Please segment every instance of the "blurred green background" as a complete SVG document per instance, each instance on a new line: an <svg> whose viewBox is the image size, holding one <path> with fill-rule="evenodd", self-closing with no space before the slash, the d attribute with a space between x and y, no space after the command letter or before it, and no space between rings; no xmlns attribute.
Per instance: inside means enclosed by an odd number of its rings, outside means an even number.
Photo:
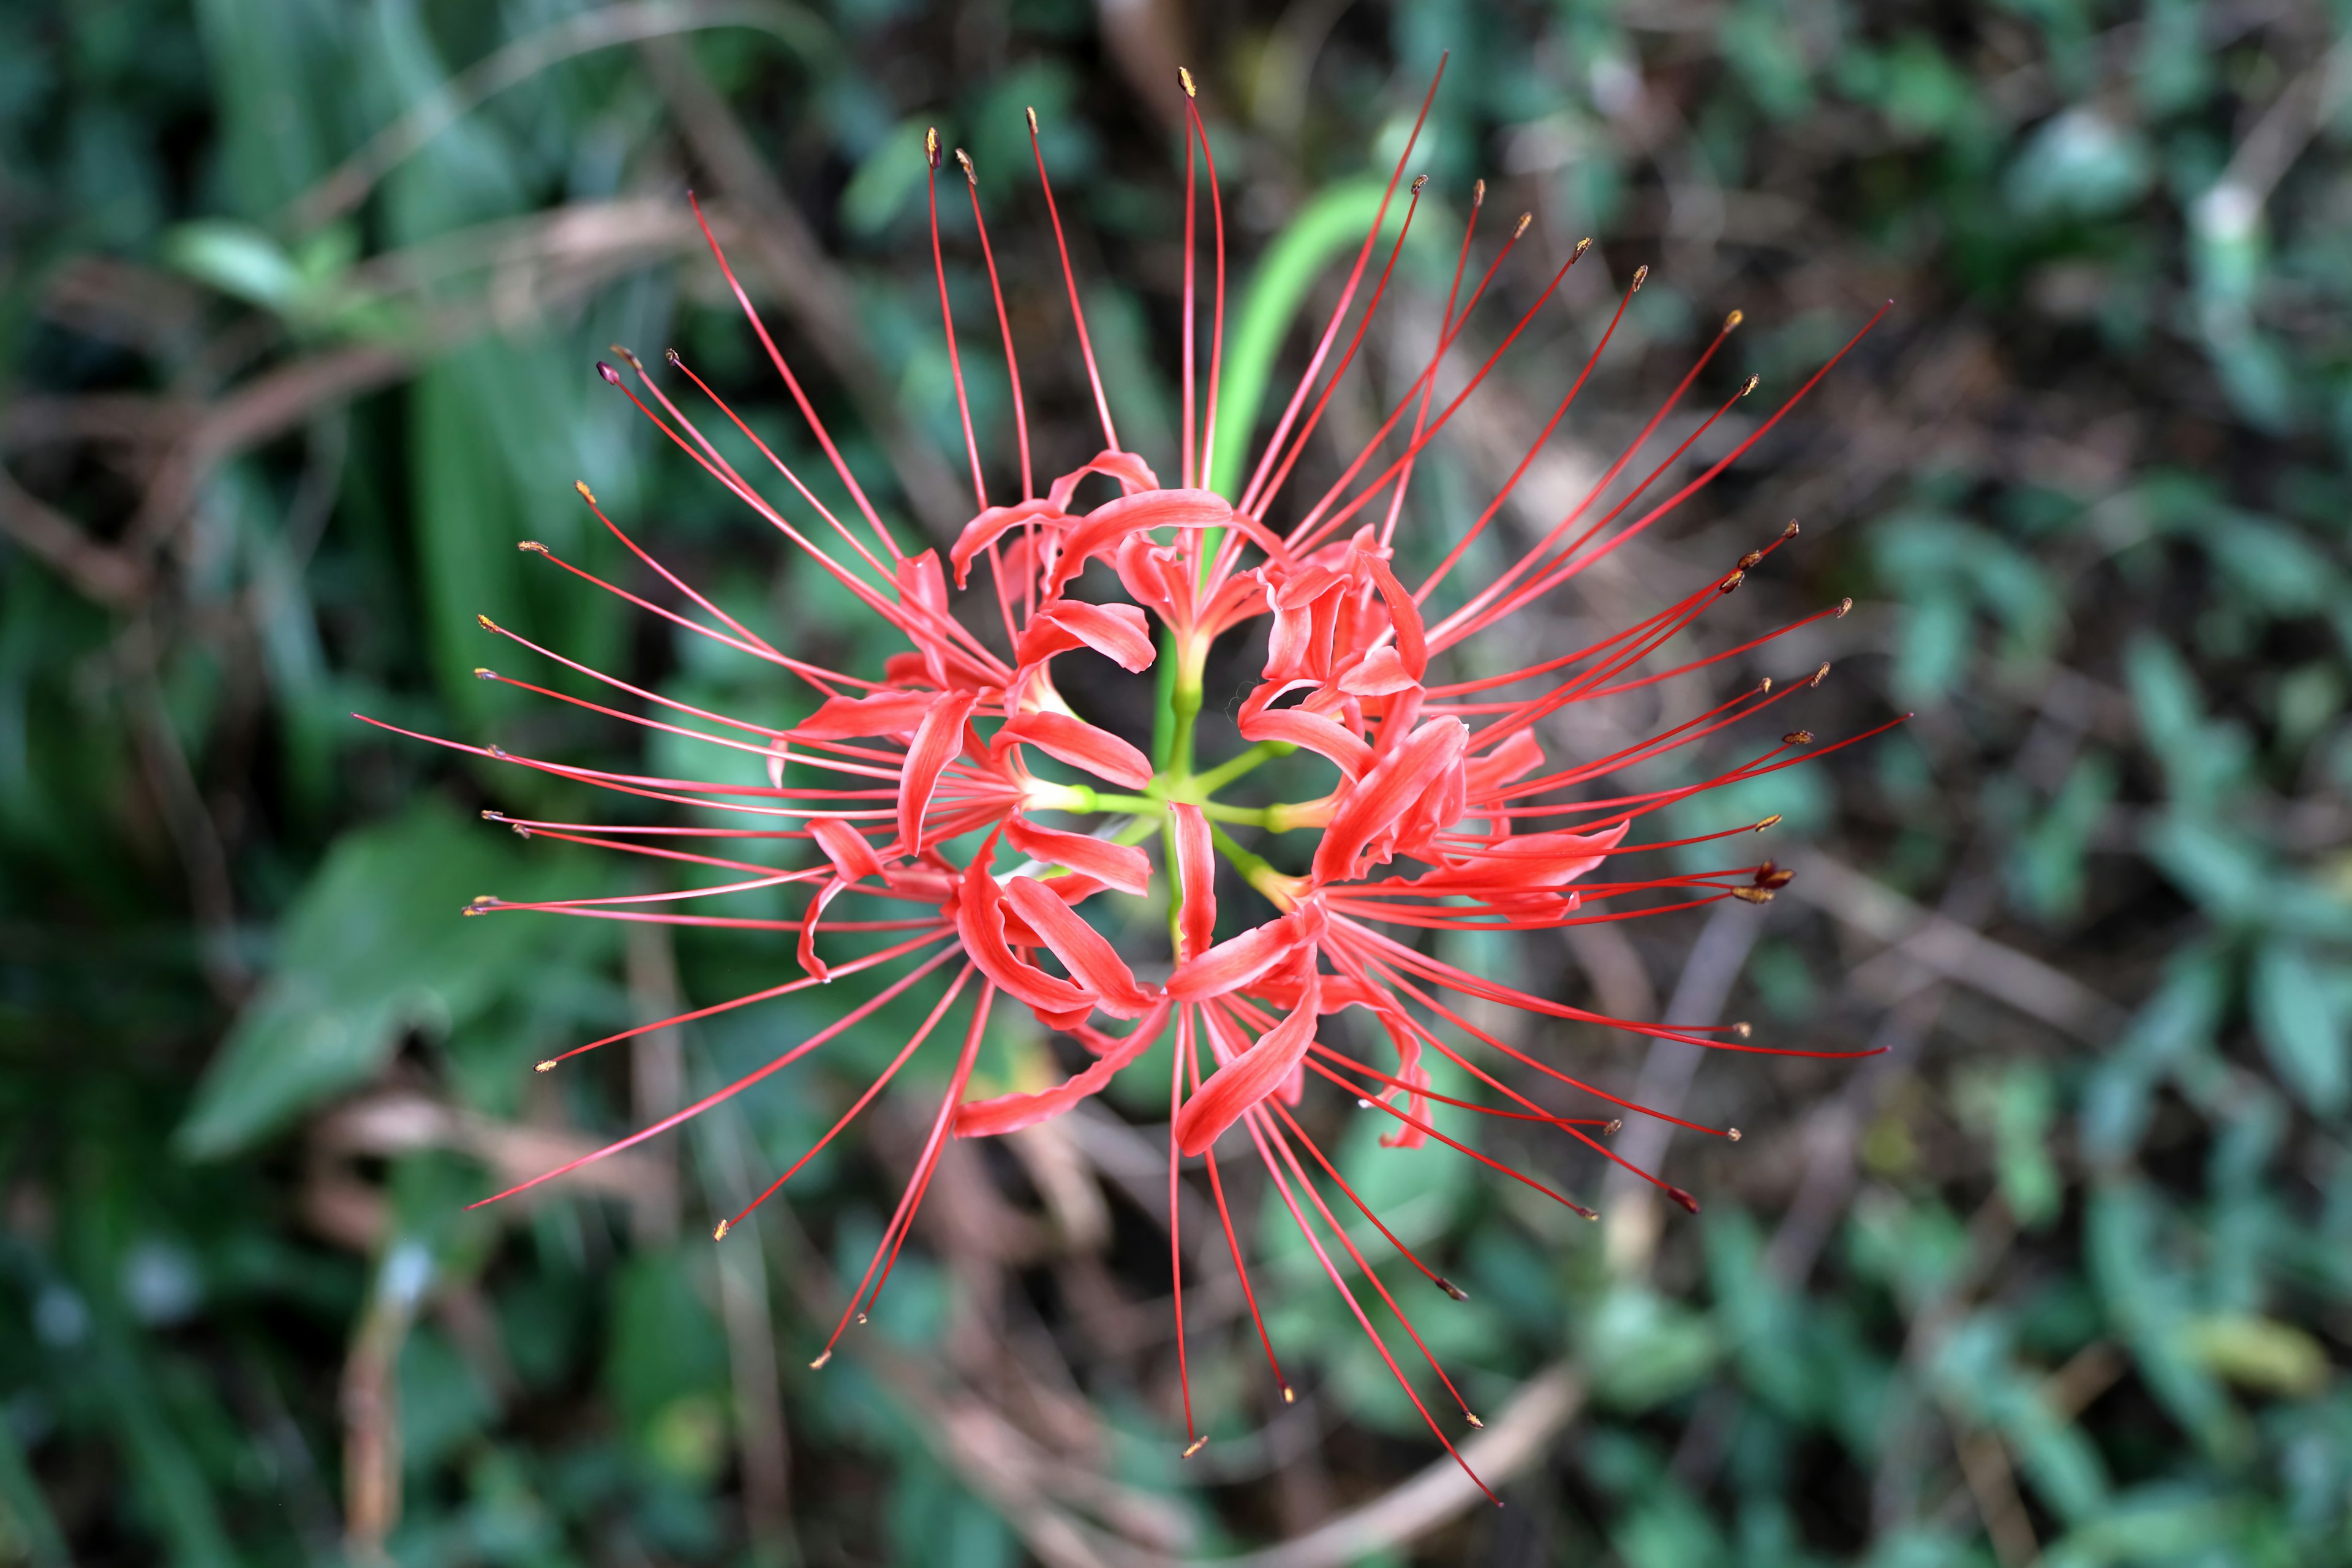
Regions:
<svg viewBox="0 0 2352 1568"><path fill-rule="evenodd" d="M1350 1562L1624 1564L2352 1563L2352 11L2309 1L20 0L0 6L0 1563L1146 1563L1252 1552L1286 1568ZM1709 617L1720 648L1850 594L1855 613L1728 669L1838 673L1806 700L1825 738L1916 708L1903 730L1692 818L1696 830L1774 809L1798 880L1770 909L1581 930L1454 954L1622 1014L1756 1020L1761 1037L1828 1050L1886 1047L1863 1065L1716 1058L1690 1064L1598 1030L1513 1026L1618 1092L1642 1091L1745 1129L1738 1146L1652 1143L1696 1219L1612 1185L1589 1154L1489 1139L1609 1214L1568 1223L1455 1158L1389 1152L1310 1096L1344 1170L1472 1291L1414 1309L1490 1425L1488 1467L1509 1507L1471 1506L1291 1237L1262 1225L1264 1292L1300 1405L1271 1402L1210 1231L1190 1228L1193 1372L1216 1440L1178 1461L1164 1225L1148 1096L1003 1147L964 1148L871 1325L822 1373L806 1371L920 1136L921 1092L826 1151L754 1232L713 1247L706 1229L806 1147L904 1034L822 1058L542 1201L467 1212L512 1179L772 1056L847 1005L841 993L722 1016L542 1079L530 1064L629 1023L791 977L775 941L552 919L458 920L477 892L624 891L642 872L478 823L483 807L572 814L590 798L562 781L478 766L347 716L650 771L698 763L621 727L469 675L520 660L476 613L706 707L784 721L799 698L513 548L549 541L593 569L626 575L570 489L583 479L667 563L745 616L832 660L889 650L590 371L617 339L648 357L671 342L796 458L814 457L722 294L683 200L701 193L749 284L892 516L937 540L960 522L950 389L921 217L922 129L972 151L1013 299L1043 471L1091 452L1087 408L1019 111L1034 105L1045 132L1099 351L1129 443L1172 471L1181 172L1172 68L1199 78L1226 181L1237 286L1393 155L1441 48L1452 60L1416 166L1433 176L1415 251L1358 382L1393 389L1426 352L1472 180L1491 182L1486 228L1536 216L1475 330L1488 342L1586 234L1595 253L1418 483L1410 550L1430 559L1507 475L1638 263L1654 268L1616 349L1503 525L1525 532L1635 428L1733 306L1748 313L1702 394L1755 372L1783 391L1885 298L1896 302L1862 350L1700 507L1529 633L1624 625L1798 515L1805 535ZM977 419L1002 453L1007 415L966 212L945 224ZM1335 403L1326 473L1378 407L1371 390Z"/></svg>

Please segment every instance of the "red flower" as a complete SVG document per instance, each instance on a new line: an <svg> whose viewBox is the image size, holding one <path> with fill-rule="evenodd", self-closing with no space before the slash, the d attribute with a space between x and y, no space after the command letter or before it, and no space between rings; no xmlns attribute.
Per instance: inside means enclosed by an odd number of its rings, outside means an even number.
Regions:
<svg viewBox="0 0 2352 1568"><path fill-rule="evenodd" d="M937 990L922 1026L817 1148L854 1119L971 993L960 1054L912 1178L824 1354L887 1278L948 1137L1000 1134L1068 1110L1171 1032L1170 1193L1180 1362L1184 1352L1177 1195L1186 1161L1204 1170L1255 1320L1257 1300L1227 1212L1217 1152L1247 1146L1366 1333L1420 1405L1349 1274L1369 1286L1458 1405L1461 1398L1327 1201L1327 1186L1448 1294L1462 1295L1389 1232L1291 1114L1311 1075L1390 1118L1394 1148L1436 1140L1590 1216L1591 1211L1439 1129L1431 1107L1547 1124L1613 1160L1600 1136L1629 1105L1472 1022L1461 999L1741 1051L1747 1026L1675 1027L1601 1017L1454 967L1415 945L1420 930L1534 930L1769 895L1788 877L1767 861L1692 875L1621 873L1640 821L1701 790L1771 773L1808 755L1802 731L1699 785L1603 795L1595 787L1630 765L1720 733L1796 690L1766 681L1680 725L1606 756L1552 763L1534 735L1545 716L1701 668L1635 671L1796 531L1795 525L1651 616L1594 645L1476 679L1433 679L1448 648L1495 627L1673 512L1768 432L1829 366L1694 479L1657 500L1649 491L1754 382L1628 483L1633 465L1739 319L1735 312L1674 395L1575 509L1533 548L1430 621L1431 607L1527 469L1526 460L1423 582L1401 581L1393 544L1416 456L1444 428L1586 249L1580 245L1458 395L1438 406L1435 371L1528 224L1524 218L1464 296L1483 184L1475 197L1435 354L1339 479L1279 531L1275 507L1381 303L1403 237L1391 248L1344 349L1331 354L1364 283L1381 223L1366 237L1311 361L1235 503L1214 488L1223 295L1222 197L1189 79L1183 440L1174 488L1120 444L1096 366L1042 156L1037 161L1104 440L1099 456L1036 493L1014 348L1001 291L995 308L1011 374L1022 499L992 505L965 396L943 265L939 293L970 460L975 512L947 556L908 552L868 500L712 241L713 255L859 516L838 517L672 353L669 361L774 468L798 499L793 515L763 496L633 356L600 370L669 438L907 641L875 679L801 661L667 572L597 508L596 516L689 607L669 609L559 560L564 569L804 683L820 700L809 719L784 731L684 706L482 625L635 700L639 713L479 670L480 676L766 760L769 788L597 771L483 748L458 748L720 816L717 826L605 826L507 818L518 831L656 858L709 879L687 890L475 907L793 933L800 974L767 989L593 1042L570 1053L889 965L903 970L841 1019L739 1081L586 1159L631 1146L771 1076L913 989ZM1055 686L1055 660L1086 652L1139 672L1171 658L1169 755L1155 760L1073 710ZM987 1018L1001 1000L1019 1005L1094 1056L1087 1069L1045 1091L964 1099ZM1256 616L1269 620L1267 664L1235 711L1251 752L1196 773L1191 734L1210 646ZM1146 894L1158 835L1172 885L1174 949L1164 984L1142 978L1083 911L1097 894ZM1258 762L1295 746L1331 765L1321 799L1247 808L1216 795ZM1215 247L1205 378L1197 364L1194 153L1204 165ZM1220 937L1213 870L1221 855L1276 906L1273 918ZM1497 1056L1604 1101L1602 1116L1562 1117L1493 1074ZM698 900L790 883L808 890L798 920L692 913ZM1230 837L1221 822L1318 835L1291 876ZM1321 1018L1350 1007L1370 1016L1393 1056L1367 1061L1326 1042ZM728 840L805 840L806 867L785 872L722 853ZM1424 1063L1433 1053L1484 1087L1491 1104L1436 1094ZM1070 592L1090 563L1105 562L1132 603L1093 603ZM1119 499L1079 510L1076 490L1089 474L1114 481ZM1589 377L1606 332L1538 438L1548 439ZM958 616L977 567L992 615ZM978 181L960 153L977 221ZM1410 418L1398 456L1379 457Z"/></svg>

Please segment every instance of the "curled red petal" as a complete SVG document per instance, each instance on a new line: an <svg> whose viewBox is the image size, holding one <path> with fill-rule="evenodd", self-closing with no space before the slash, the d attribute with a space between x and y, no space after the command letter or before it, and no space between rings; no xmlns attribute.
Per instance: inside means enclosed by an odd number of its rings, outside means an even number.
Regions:
<svg viewBox="0 0 2352 1568"><path fill-rule="evenodd" d="M1286 915L1203 951L1176 967L1166 984L1167 994L1180 1001L1197 1001L1234 992L1255 982L1297 951L1302 940L1298 922Z"/></svg>
<svg viewBox="0 0 2352 1568"><path fill-rule="evenodd" d="M1255 1044L1217 1068L1178 1111L1171 1131L1181 1150L1187 1156L1201 1154L1249 1110L1278 1089L1298 1069L1314 1040L1318 1013L1316 989L1311 980L1299 1005L1259 1037Z"/></svg>
<svg viewBox="0 0 2352 1568"><path fill-rule="evenodd" d="M950 691L928 700L926 710L911 742L901 776L898 805L898 842L908 855L921 852L924 818L941 773L962 745L964 724L976 700L970 691Z"/></svg>
<svg viewBox="0 0 2352 1568"><path fill-rule="evenodd" d="M1149 759L1136 747L1118 737L1069 715L1052 711L1031 711L1019 714L1005 724L995 738L999 745L1016 742L1035 745L1055 758L1129 788L1139 789L1150 784L1154 773Z"/></svg>
<svg viewBox="0 0 2352 1568"><path fill-rule="evenodd" d="M1206 817L1196 805L1181 803L1171 805L1176 849L1177 877L1181 912L1182 957L1207 953L1213 945L1216 914L1213 843Z"/></svg>
<svg viewBox="0 0 2352 1568"><path fill-rule="evenodd" d="M1373 763L1373 751L1357 733L1328 716L1307 708L1273 709L1265 705L1282 689L1271 684L1259 687L1243 705L1237 717L1241 736L1252 742L1277 742L1302 747L1332 761L1350 780L1360 777Z"/></svg>
<svg viewBox="0 0 2352 1568"><path fill-rule="evenodd" d="M1424 627L1417 604L1401 584L1386 561L1375 555L1366 557L1370 574L1388 609L1395 635L1395 647L1402 664L1412 679L1417 682L1426 674L1428 656Z"/></svg>
<svg viewBox="0 0 2352 1568"><path fill-rule="evenodd" d="M1411 689L1420 683L1397 649L1385 644L1371 650L1364 658L1340 677L1338 689L1349 696L1367 697L1385 696Z"/></svg>
<svg viewBox="0 0 2352 1568"><path fill-rule="evenodd" d="M1119 1070L1130 1064L1153 1045L1164 1027L1170 1011L1164 1005L1148 1013L1129 1034L1120 1038L1097 1035L1098 1059L1061 1084L1043 1091L1010 1094L965 1104L958 1109L953 1132L960 1138L1006 1133L1057 1115L1104 1089Z"/></svg>
<svg viewBox="0 0 2352 1568"><path fill-rule="evenodd" d="M1021 637L1015 658L1024 666L1080 646L1091 647L1134 673L1152 664L1156 652L1143 611L1136 606L1099 605L1083 601L1059 600L1040 607Z"/></svg>
<svg viewBox="0 0 2352 1568"><path fill-rule="evenodd" d="M965 525L950 551L950 559L959 589L967 586L971 562L982 551L1010 531L1034 520L1046 526L1061 526L1069 521L1056 503L1042 500L1028 500L1013 505L988 508Z"/></svg>
<svg viewBox="0 0 2352 1568"><path fill-rule="evenodd" d="M1460 720L1445 717L1425 723L1346 791L1317 849L1313 871L1318 881L1344 881L1357 875L1359 860L1372 839L1409 812L1440 784L1441 775L1459 763L1469 734Z"/></svg>
<svg viewBox="0 0 2352 1568"><path fill-rule="evenodd" d="M1138 984L1131 971L1107 940L1045 885L1032 877L1017 876L1009 879L1003 889L1007 902L1062 962L1076 982L1096 994L1096 1005L1114 1016L1137 1017L1158 1002L1155 993Z"/></svg>
<svg viewBox="0 0 2352 1568"><path fill-rule="evenodd" d="M812 837L845 882L854 882L866 876L879 877L883 871L883 863L866 837L838 818L818 817L809 823Z"/></svg>
<svg viewBox="0 0 2352 1568"><path fill-rule="evenodd" d="M1142 849L1087 835L1041 827L1015 815L1004 822L1005 837L1017 850L1037 861L1067 868L1124 892L1139 896L1148 890L1150 873L1149 858Z"/></svg>
<svg viewBox="0 0 2352 1568"><path fill-rule="evenodd" d="M1089 991L1020 960L1005 939L1003 894L986 868L991 849L978 853L962 876L957 909L958 931L968 955L983 974L1003 990L1062 1027L1061 1019L1081 1022L1091 1013L1096 998Z"/></svg>
<svg viewBox="0 0 2352 1568"><path fill-rule="evenodd" d="M1160 526L1189 530L1237 526L1231 503L1211 491L1189 489L1146 490L1114 500L1087 514L1066 531L1060 554L1046 575L1044 590L1048 597L1056 596L1094 555L1115 548L1129 536Z"/></svg>
<svg viewBox="0 0 2352 1568"><path fill-rule="evenodd" d="M934 699L930 693L889 691L861 698L836 697L828 699L808 718L791 731L795 738L822 739L855 739L901 736L912 733L921 723Z"/></svg>

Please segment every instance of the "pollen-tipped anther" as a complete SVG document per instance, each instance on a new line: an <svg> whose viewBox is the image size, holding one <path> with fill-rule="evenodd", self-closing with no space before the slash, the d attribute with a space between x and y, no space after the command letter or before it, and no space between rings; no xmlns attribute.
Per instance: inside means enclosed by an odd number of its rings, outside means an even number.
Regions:
<svg viewBox="0 0 2352 1568"><path fill-rule="evenodd" d="M1834 618L1842 618L1851 611L1854 601L1849 596L1843 599L1834 613Z"/></svg>
<svg viewBox="0 0 2352 1568"><path fill-rule="evenodd" d="M1742 1020L1734 1023L1730 1027L1731 1033L1738 1038L1745 1039L1752 1037L1753 1029L1751 1023Z"/></svg>
<svg viewBox="0 0 2352 1568"><path fill-rule="evenodd" d="M559 1064L557 1058L546 1058L536 1063L534 1067L535 1072L543 1074L553 1070Z"/></svg>
<svg viewBox="0 0 2352 1568"><path fill-rule="evenodd" d="M1645 281L1649 272L1647 263L1638 266L1633 277L1631 288L1633 291L1638 292Z"/></svg>
<svg viewBox="0 0 2352 1568"><path fill-rule="evenodd" d="M832 1357L832 1352L829 1348L809 1363L810 1370L821 1370L825 1366Z"/></svg>
<svg viewBox="0 0 2352 1568"><path fill-rule="evenodd" d="M1734 308L1726 317L1721 330L1727 333L1737 329L1744 320L1744 311Z"/></svg>
<svg viewBox="0 0 2352 1568"><path fill-rule="evenodd" d="M1783 743L1791 746L1800 746L1811 744L1815 739L1810 731L1799 730L1786 733L1783 738Z"/></svg>
<svg viewBox="0 0 2352 1568"><path fill-rule="evenodd" d="M1433 1283L1450 1297L1458 1301L1466 1301L1470 1299L1467 1293L1444 1276L1433 1277Z"/></svg>
<svg viewBox="0 0 2352 1568"><path fill-rule="evenodd" d="M478 614L477 617L478 625L484 630L495 633L500 630L498 626L486 614Z"/></svg>
<svg viewBox="0 0 2352 1568"><path fill-rule="evenodd" d="M1811 687L1818 687L1830 672L1831 665L1825 660L1819 668L1809 683Z"/></svg>
<svg viewBox="0 0 2352 1568"><path fill-rule="evenodd" d="M619 374L609 363L601 360L595 363L595 371L609 384L618 387L621 384Z"/></svg>
<svg viewBox="0 0 2352 1568"><path fill-rule="evenodd" d="M1749 887L1739 887L1730 890L1731 896L1754 904L1761 905L1772 901L1775 895L1770 889Z"/></svg>
<svg viewBox="0 0 2352 1568"><path fill-rule="evenodd" d="M1292 1386L1286 1384L1282 1391L1284 1402L1287 1405L1296 1403L1296 1391Z"/></svg>
<svg viewBox="0 0 2352 1568"><path fill-rule="evenodd" d="M1759 686L1759 694L1768 694L1772 690L1774 684L1772 678L1767 676L1760 679Z"/></svg>
<svg viewBox="0 0 2352 1568"><path fill-rule="evenodd" d="M1532 211L1521 214L1511 236L1515 240L1524 235L1532 221Z"/></svg>
<svg viewBox="0 0 2352 1568"><path fill-rule="evenodd" d="M731 1221L722 1220L713 1228L712 1237L714 1241L723 1240L729 1232Z"/></svg>
<svg viewBox="0 0 2352 1568"><path fill-rule="evenodd" d="M1798 536L1801 531L1800 525L1797 520L1791 519L1784 526L1781 536L1785 539L1791 539Z"/></svg>
<svg viewBox="0 0 2352 1568"><path fill-rule="evenodd" d="M1474 208L1482 205L1486 195L1486 185L1482 177L1474 183L1473 202Z"/></svg>
<svg viewBox="0 0 2352 1568"><path fill-rule="evenodd" d="M1417 196L1423 192L1426 185L1428 179L1426 174L1416 175L1411 188L1412 195Z"/></svg>
<svg viewBox="0 0 2352 1568"><path fill-rule="evenodd" d="M1580 258L1590 248L1593 242L1591 237L1587 237L1579 240L1572 252L1571 262Z"/></svg>
<svg viewBox="0 0 2352 1568"><path fill-rule="evenodd" d="M1742 385L1738 395L1742 398L1753 393L1760 383L1760 375L1751 374Z"/></svg>
<svg viewBox="0 0 2352 1568"><path fill-rule="evenodd" d="M1734 570L1717 584L1718 592L1727 595L1737 589L1745 579L1745 568Z"/></svg>
<svg viewBox="0 0 2352 1568"><path fill-rule="evenodd" d="M1197 88L1188 68L1180 66L1178 69L1180 83L1187 98L1197 99Z"/></svg>
<svg viewBox="0 0 2352 1568"><path fill-rule="evenodd" d="M1736 1127L1727 1128L1726 1135L1730 1142L1737 1142L1740 1141L1742 1136L1740 1130Z"/></svg>
<svg viewBox="0 0 2352 1568"><path fill-rule="evenodd" d="M496 671L485 667L476 667L473 671L474 676L478 679L485 680L493 680L497 679Z"/></svg>
<svg viewBox="0 0 2352 1568"><path fill-rule="evenodd" d="M976 172L971 160L965 149L957 148L953 154L966 175L968 184L976 188Z"/></svg>
<svg viewBox="0 0 2352 1568"><path fill-rule="evenodd" d="M1760 550L1752 550L1741 557L1737 564L1740 571L1749 570L1760 563L1764 552Z"/></svg>
<svg viewBox="0 0 2352 1568"><path fill-rule="evenodd" d="M1034 108L1024 106L1024 112L1029 131L1033 136L1038 135L1039 125Z"/></svg>
<svg viewBox="0 0 2352 1568"><path fill-rule="evenodd" d="M928 166L936 171L940 164L940 143L936 127L927 128L925 145L925 155Z"/></svg>
<svg viewBox="0 0 2352 1568"><path fill-rule="evenodd" d="M1783 820L1783 814L1775 813L1758 822L1755 826L1754 831L1760 832L1776 826Z"/></svg>
<svg viewBox="0 0 2352 1568"><path fill-rule="evenodd" d="M645 368L642 362L635 353L625 345L615 343L608 345L612 352L620 356L632 370L641 376L645 375Z"/></svg>
<svg viewBox="0 0 2352 1568"><path fill-rule="evenodd" d="M1474 1413L1465 1410L1465 1415L1469 1424L1475 1428L1484 1429L1485 1424L1481 1418Z"/></svg>
<svg viewBox="0 0 2352 1568"><path fill-rule="evenodd" d="M575 490L592 506L597 505L597 501L593 492L584 480L575 480Z"/></svg>
<svg viewBox="0 0 2352 1568"><path fill-rule="evenodd" d="M1622 1118L1615 1118L1611 1120L1604 1129L1604 1132L1612 1134L1621 1131L1624 1124Z"/></svg>
<svg viewBox="0 0 2352 1568"><path fill-rule="evenodd" d="M550 554L549 549L543 542L533 540L519 541L517 546L519 552L539 553L542 555Z"/></svg>

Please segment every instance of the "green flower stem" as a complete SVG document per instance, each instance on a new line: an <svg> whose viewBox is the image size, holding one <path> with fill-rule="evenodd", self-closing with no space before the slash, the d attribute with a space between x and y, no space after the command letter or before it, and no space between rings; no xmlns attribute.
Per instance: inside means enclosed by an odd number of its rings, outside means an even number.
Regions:
<svg viewBox="0 0 2352 1568"><path fill-rule="evenodd" d="M1255 769L1265 762L1290 755L1297 748L1292 743L1279 742L1263 742L1216 767L1193 776L1190 782L1190 789L1204 799L1226 784Z"/></svg>

